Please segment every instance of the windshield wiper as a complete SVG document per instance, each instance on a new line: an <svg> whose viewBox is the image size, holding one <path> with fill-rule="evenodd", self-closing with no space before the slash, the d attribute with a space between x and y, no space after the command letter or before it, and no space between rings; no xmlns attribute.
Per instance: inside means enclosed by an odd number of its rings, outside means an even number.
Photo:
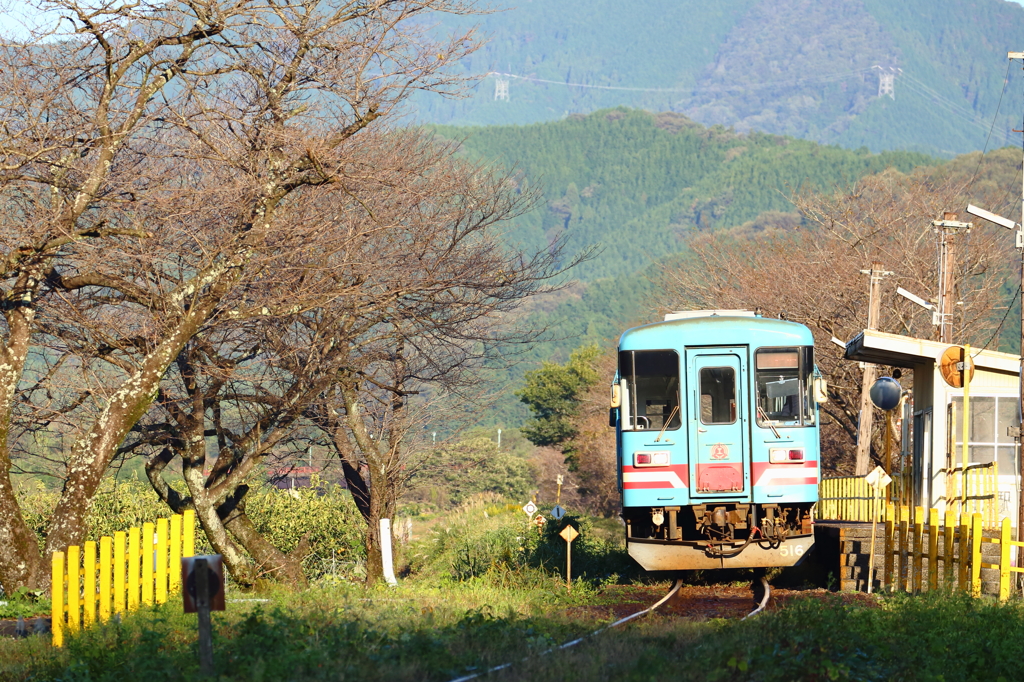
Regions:
<svg viewBox="0 0 1024 682"><path fill-rule="evenodd" d="M665 421L663 427L654 442L659 442L664 434L674 416L679 409L679 405L673 406L673 408L668 417Z"/></svg>
<svg viewBox="0 0 1024 682"><path fill-rule="evenodd" d="M777 430L775 424L772 420L768 418L766 413L759 404L757 407L757 414L760 419L766 423L773 433L777 439L781 439L781 436Z"/></svg>

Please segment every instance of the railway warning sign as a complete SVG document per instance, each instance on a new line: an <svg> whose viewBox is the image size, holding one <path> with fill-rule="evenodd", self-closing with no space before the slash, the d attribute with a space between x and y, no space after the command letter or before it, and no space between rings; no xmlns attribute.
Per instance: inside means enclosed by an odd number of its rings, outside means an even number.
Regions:
<svg viewBox="0 0 1024 682"><path fill-rule="evenodd" d="M880 491L889 485L892 481L891 477L880 467L877 467L865 477L865 481L877 492Z"/></svg>
<svg viewBox="0 0 1024 682"><path fill-rule="evenodd" d="M532 516L538 509L536 505L532 500L522 507L522 510L526 513L528 517L532 517Z"/></svg>
<svg viewBox="0 0 1024 682"><path fill-rule="evenodd" d="M723 460L728 458L729 454L728 446L724 444L719 443L713 445L711 448L710 458L716 460Z"/></svg>
<svg viewBox="0 0 1024 682"><path fill-rule="evenodd" d="M577 530L571 525L567 525L559 534L567 543L571 543L577 538L579 534Z"/></svg>
<svg viewBox="0 0 1024 682"><path fill-rule="evenodd" d="M551 511L551 516L556 520L561 520L567 511L559 505L557 504Z"/></svg>

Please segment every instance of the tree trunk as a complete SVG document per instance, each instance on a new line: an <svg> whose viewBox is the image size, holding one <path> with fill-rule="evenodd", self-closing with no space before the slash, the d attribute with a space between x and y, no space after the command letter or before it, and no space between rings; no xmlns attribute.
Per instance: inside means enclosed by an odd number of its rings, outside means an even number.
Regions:
<svg viewBox="0 0 1024 682"><path fill-rule="evenodd" d="M5 595L11 595L17 588L25 586L31 589L45 589L49 586L50 575L35 535L25 522L9 475L9 460L4 453L0 458L0 583Z"/></svg>
<svg viewBox="0 0 1024 682"><path fill-rule="evenodd" d="M6 594L11 594L19 587L25 586L34 589L45 589L50 583L50 573L35 534L25 521L10 476L12 462L9 444L10 430L18 385L22 378L29 349L34 311L33 303L39 286L39 275L34 269L21 274L6 303L16 302L21 305L10 305L4 315L8 326L8 337L0 350L0 585Z"/></svg>
<svg viewBox="0 0 1024 682"><path fill-rule="evenodd" d="M262 575L268 575L292 587L305 587L307 583L301 562L310 552L308 537L303 537L296 548L286 555L263 537L256 529L244 511L244 501L242 501L224 517L224 526L248 552L255 562L254 576L257 580Z"/></svg>
<svg viewBox="0 0 1024 682"><path fill-rule="evenodd" d="M375 584L384 578L384 570L381 547L380 520L386 518L393 519L397 504L395 493L389 479L386 464L377 460L377 453L373 452L368 458L370 473L370 500L365 539L367 556L366 563L366 585Z"/></svg>

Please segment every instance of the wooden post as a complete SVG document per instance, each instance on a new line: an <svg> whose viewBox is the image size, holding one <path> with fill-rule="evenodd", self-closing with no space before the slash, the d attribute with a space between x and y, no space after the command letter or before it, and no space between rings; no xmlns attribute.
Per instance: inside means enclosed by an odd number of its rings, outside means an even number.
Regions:
<svg viewBox="0 0 1024 682"><path fill-rule="evenodd" d="M186 509L183 515L183 529L182 556L187 557L195 556L195 510L191 509Z"/></svg>
<svg viewBox="0 0 1024 682"><path fill-rule="evenodd" d="M126 613L126 577L127 567L126 544L126 534L122 530L114 533L113 579L113 590L114 612L122 615Z"/></svg>
<svg viewBox="0 0 1024 682"><path fill-rule="evenodd" d="M154 523L148 522L143 524L141 538L141 596L142 603L148 605L154 604L154 562L155 558L154 545Z"/></svg>
<svg viewBox="0 0 1024 682"><path fill-rule="evenodd" d="M981 569L981 550L983 533L982 532L982 515L976 512L971 515L971 563L970 567L971 575L971 595L978 598L981 594L981 581L980 577Z"/></svg>
<svg viewBox="0 0 1024 682"><path fill-rule="evenodd" d="M970 539L970 530L969 517L965 512L961 512L960 516L959 537L959 589L966 592L969 588Z"/></svg>
<svg viewBox="0 0 1024 682"><path fill-rule="evenodd" d="M885 437L884 441L885 457L885 473L891 477L893 476L891 451L892 443L892 410L884 411L885 427ZM887 501L892 501L892 485L886 487L886 493ZM897 502L902 505L908 502L901 497Z"/></svg>
<svg viewBox="0 0 1024 682"><path fill-rule="evenodd" d="M83 592L84 596L83 625L88 626L96 622L96 601L97 595L96 572L96 541L87 541L84 545L84 569Z"/></svg>
<svg viewBox="0 0 1024 682"><path fill-rule="evenodd" d="M52 635L51 642L54 647L62 647L64 640L64 593L65 589L64 582L64 553L59 551L52 554L51 571L51 631Z"/></svg>
<svg viewBox="0 0 1024 682"><path fill-rule="evenodd" d="M900 537L899 542L898 577L898 586L901 591L908 591L908 576L909 578L908 561L909 509L901 505L898 508L900 513L899 524L899 533Z"/></svg>
<svg viewBox="0 0 1024 682"><path fill-rule="evenodd" d="M128 611L133 611L138 608L140 601L140 575L141 569L140 556L140 528L134 527L129 530L128 537L128 548L127 607Z"/></svg>
<svg viewBox="0 0 1024 682"><path fill-rule="evenodd" d="M884 585L890 591L892 591L894 566L894 513L893 506L891 503L886 505L885 539Z"/></svg>
<svg viewBox="0 0 1024 682"><path fill-rule="evenodd" d="M871 444L873 408L869 394L870 388L876 379L877 371L875 365L866 364L863 371L855 465L855 472L857 476L863 476L867 474L870 461L870 448ZM869 275L869 300L868 317L866 329L873 330L877 328L881 304L881 279L886 274L881 263L873 262L870 270L861 272Z"/></svg>
<svg viewBox="0 0 1024 682"><path fill-rule="evenodd" d="M956 520L955 513L947 506L944 516L944 540L943 553L944 581L946 589L952 589L954 585L954 568L955 562L954 555L954 551L956 527Z"/></svg>
<svg viewBox="0 0 1024 682"><path fill-rule="evenodd" d="M67 599L68 621L68 631L75 634L80 628L80 568L79 561L80 547L73 545L68 547L67 556Z"/></svg>
<svg viewBox="0 0 1024 682"><path fill-rule="evenodd" d="M168 590L170 594L179 594L181 587L181 580L180 571L176 570L181 564L182 548L182 515L175 514L170 517L170 536L169 540L170 548L170 556L168 562Z"/></svg>
<svg viewBox="0 0 1024 682"><path fill-rule="evenodd" d="M207 559L199 558L194 561L194 568L196 591L195 595L198 619L198 640L200 671L200 676L209 677L214 675L210 588L210 576Z"/></svg>
<svg viewBox="0 0 1024 682"><path fill-rule="evenodd" d="M168 567L167 563L168 559L168 522L166 518L162 518L157 520L157 537L156 554L155 577L155 600L158 605L166 602L168 598Z"/></svg>
<svg viewBox="0 0 1024 682"><path fill-rule="evenodd" d="M1000 574L999 591L999 601L1005 601L1009 598L1010 592L1011 566L1010 562L1011 552L1011 523L1008 517L1002 520L1000 539L1000 551L999 570Z"/></svg>
<svg viewBox="0 0 1024 682"><path fill-rule="evenodd" d="M922 507L918 506L913 508L914 512L914 532L912 568L912 589L915 594L922 592L923 572L923 568L922 563L924 551L923 550L923 525L924 511Z"/></svg>
<svg viewBox="0 0 1024 682"><path fill-rule="evenodd" d="M112 538L104 535L100 540L100 569L99 582L100 586L99 601L99 619L103 622L109 621L112 611L112 579L113 575L112 552Z"/></svg>
<svg viewBox="0 0 1024 682"><path fill-rule="evenodd" d="M951 344L953 336L953 310L955 303L955 230L945 226L940 226L940 280L938 310L940 317L939 340L944 343ZM948 221L955 221L957 215L945 213L943 222Z"/></svg>
<svg viewBox="0 0 1024 682"><path fill-rule="evenodd" d="M938 537L940 527L938 517L938 510L934 508L929 508L928 531L928 591L935 591L938 587Z"/></svg>
<svg viewBox="0 0 1024 682"><path fill-rule="evenodd" d="M872 485L873 506L872 509L872 523L871 538L869 554L869 563L867 581L867 593L871 594L873 589L874 563L876 535L877 521L877 515L875 512L878 506L879 498L878 489Z"/></svg>

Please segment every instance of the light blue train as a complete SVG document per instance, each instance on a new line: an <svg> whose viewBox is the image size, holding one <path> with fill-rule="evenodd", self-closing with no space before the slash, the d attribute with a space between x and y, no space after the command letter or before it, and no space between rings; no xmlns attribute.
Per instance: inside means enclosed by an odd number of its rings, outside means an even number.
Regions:
<svg viewBox="0 0 1024 682"><path fill-rule="evenodd" d="M824 402L826 390L814 363L814 341L811 331L803 325L736 310L672 312L661 322L631 329L622 334L618 349L618 369L612 386L611 421L616 428L622 510L629 554L650 571L786 566L797 564L814 543L813 522L820 473L819 402Z"/></svg>

